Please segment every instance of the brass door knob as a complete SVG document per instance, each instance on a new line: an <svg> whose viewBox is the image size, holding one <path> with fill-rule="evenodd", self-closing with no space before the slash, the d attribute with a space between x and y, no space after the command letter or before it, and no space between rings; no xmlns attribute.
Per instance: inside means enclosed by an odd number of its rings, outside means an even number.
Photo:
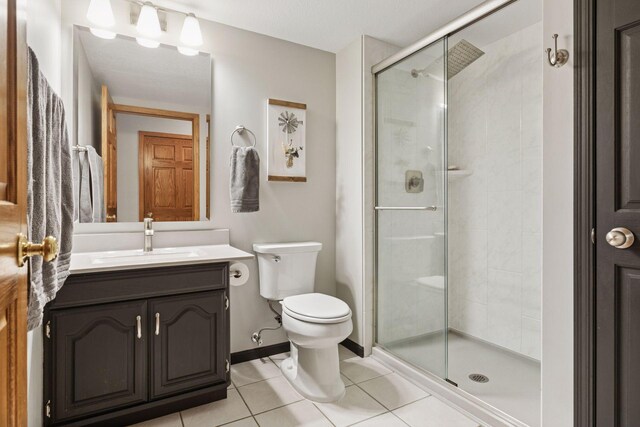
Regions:
<svg viewBox="0 0 640 427"><path fill-rule="evenodd" d="M42 256L45 262L49 262L55 260L59 253L59 246L56 238L49 236L45 237L41 243L35 243L29 242L27 238L24 234L20 233L18 236L17 262L19 267L22 267L25 263L27 258L34 256Z"/></svg>
<svg viewBox="0 0 640 427"><path fill-rule="evenodd" d="M634 235L631 231L626 228L622 227L618 227L611 230L605 237L607 242L612 246L618 249L624 249L628 248L632 246L635 240Z"/></svg>

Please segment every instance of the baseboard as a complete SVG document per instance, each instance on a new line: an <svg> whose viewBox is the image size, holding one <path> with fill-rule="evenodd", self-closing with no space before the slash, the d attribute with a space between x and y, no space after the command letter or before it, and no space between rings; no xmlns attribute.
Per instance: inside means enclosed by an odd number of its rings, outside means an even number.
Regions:
<svg viewBox="0 0 640 427"><path fill-rule="evenodd" d="M285 342L262 347L258 347L242 351L231 353L231 364L235 364L266 357L277 354L290 351L290 345L289 341Z"/></svg>
<svg viewBox="0 0 640 427"><path fill-rule="evenodd" d="M355 342L347 338L348 339L346 339L340 343L342 345L357 355L362 358L364 357L364 347L361 346Z"/></svg>

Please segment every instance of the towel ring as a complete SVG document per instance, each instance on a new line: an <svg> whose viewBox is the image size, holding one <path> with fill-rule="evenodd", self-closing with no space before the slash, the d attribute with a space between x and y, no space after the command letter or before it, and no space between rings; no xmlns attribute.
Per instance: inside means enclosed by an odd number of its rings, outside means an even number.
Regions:
<svg viewBox="0 0 640 427"><path fill-rule="evenodd" d="M254 133L249 129L242 125L238 125L234 130L231 135L231 145L234 146L233 138L236 133L240 134L241 135L246 131L252 135L253 137L253 143L252 147L256 147L256 137Z"/></svg>

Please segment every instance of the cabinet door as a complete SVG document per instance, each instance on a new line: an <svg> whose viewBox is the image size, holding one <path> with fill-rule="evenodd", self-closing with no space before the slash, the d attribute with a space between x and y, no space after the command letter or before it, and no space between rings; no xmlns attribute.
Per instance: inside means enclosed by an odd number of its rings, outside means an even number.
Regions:
<svg viewBox="0 0 640 427"><path fill-rule="evenodd" d="M226 355L226 338L225 334L226 314L224 303L225 291L215 291L149 300L149 310L150 332L152 338L151 397L155 398L212 384L226 381L225 359Z"/></svg>
<svg viewBox="0 0 640 427"><path fill-rule="evenodd" d="M54 420L58 420L86 415L147 401L147 361L148 354L145 334L147 306L145 301L126 302L63 310L55 310L51 312L53 382L52 411Z"/></svg>

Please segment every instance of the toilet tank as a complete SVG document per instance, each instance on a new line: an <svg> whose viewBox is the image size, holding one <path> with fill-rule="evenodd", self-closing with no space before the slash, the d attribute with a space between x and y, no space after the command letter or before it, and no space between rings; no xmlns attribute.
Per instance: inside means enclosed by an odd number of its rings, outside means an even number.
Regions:
<svg viewBox="0 0 640 427"><path fill-rule="evenodd" d="M262 297L271 300L281 300L289 296L314 292L316 262L318 253L322 248L322 244L317 242L299 242L297 243L262 243L253 245L253 250L257 253L259 271L260 293Z"/></svg>

